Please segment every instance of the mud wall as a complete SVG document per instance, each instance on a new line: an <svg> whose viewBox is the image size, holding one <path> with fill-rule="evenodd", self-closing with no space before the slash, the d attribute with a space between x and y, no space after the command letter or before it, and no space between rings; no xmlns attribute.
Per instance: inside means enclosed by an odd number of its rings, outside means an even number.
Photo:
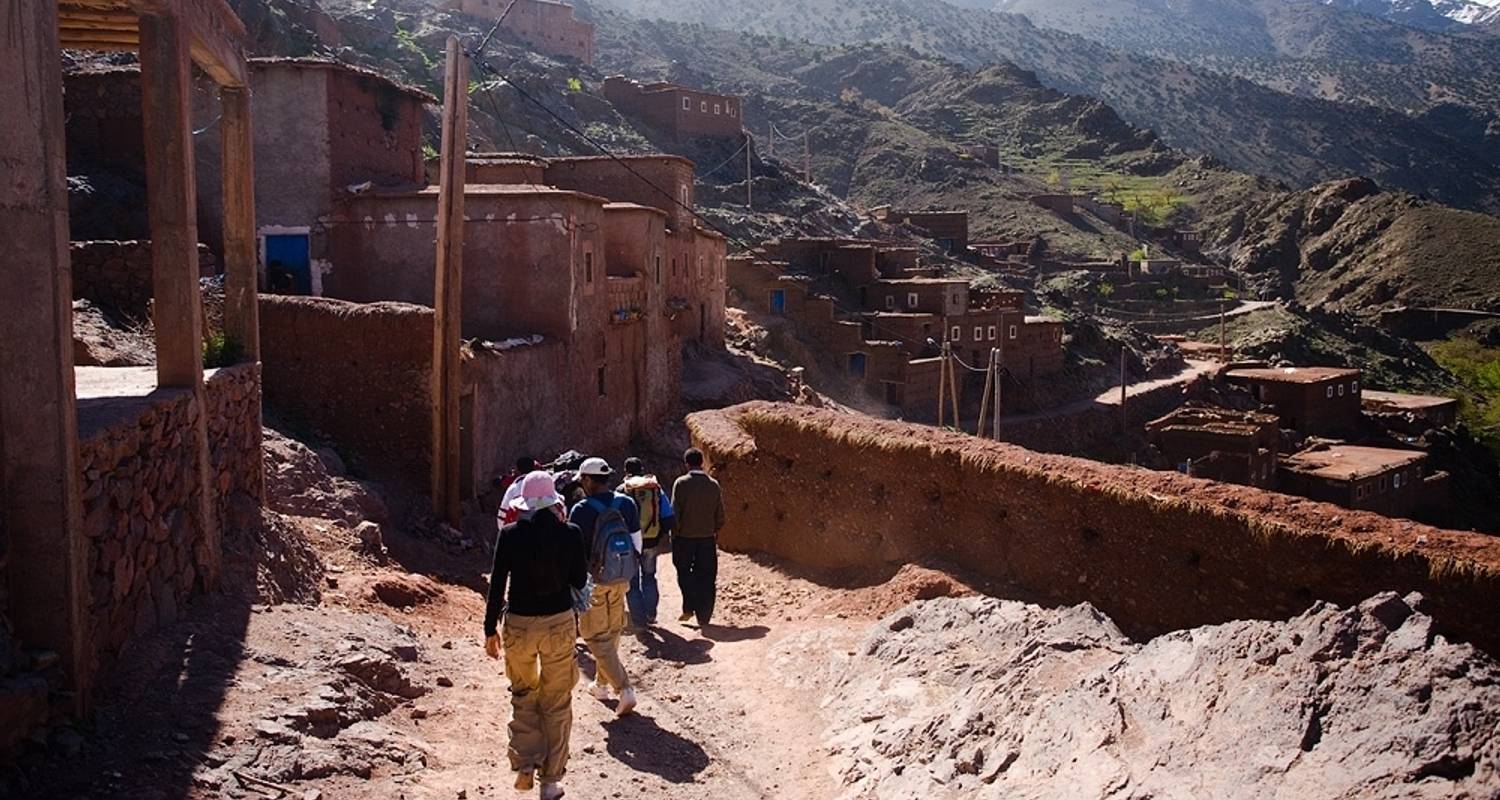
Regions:
<svg viewBox="0 0 1500 800"><path fill-rule="evenodd" d="M396 303L359 304L321 298L261 295L260 308L263 389L265 406L294 426L335 442L341 455L357 473L409 487L425 487L429 477L431 424L429 386L432 351L433 310L425 307Z"/></svg>
<svg viewBox="0 0 1500 800"><path fill-rule="evenodd" d="M158 389L135 405L110 415L90 415L90 425L80 424L79 466L82 475L83 525L89 544L90 618L97 668L111 666L132 638L176 619L179 608L190 595L202 590L216 554L209 553L201 517L193 429L199 410L187 390Z"/></svg>
<svg viewBox="0 0 1500 800"><path fill-rule="evenodd" d="M1171 383L1128 397L1125 424L1119 406L1094 402L1082 407L1071 407L1062 412L1028 414L1018 417L1001 417L1000 437L1003 441L1040 452L1105 453L1117 455L1130 449L1130 445L1143 437L1142 425L1179 407L1184 400L1182 384ZM1121 437L1122 423L1129 432L1129 437ZM1005 399L1006 409L1011 408L1011 399ZM1008 381L1006 391L1012 390Z"/></svg>
<svg viewBox="0 0 1500 800"><path fill-rule="evenodd" d="M1061 603L1091 602L1134 635L1153 635L1172 630L1245 618L1280 618L1297 614L1319 599L1350 605L1383 590L1420 591L1446 631L1500 653L1500 538L1436 529L1250 488L1058 456L918 426L789 405L754 403L689 416L688 426L725 490L729 522L719 541L727 550L768 552L816 569L883 567L930 560L959 565L996 581L1022 597Z"/></svg>
<svg viewBox="0 0 1500 800"><path fill-rule="evenodd" d="M153 293L153 274L151 256L151 242L147 240L116 241L99 240L95 241L75 241L70 244L70 259L73 278L73 299L86 299L105 309L139 320L149 317L149 306ZM217 273L217 261L207 247L199 244L200 274L207 276Z"/></svg>
<svg viewBox="0 0 1500 800"><path fill-rule="evenodd" d="M484 489L490 479L505 472L519 456L528 455L544 462L574 445L569 435L582 432L573 413L566 381L560 379L566 374L567 348L562 342L548 341L539 344L512 348L502 351L475 351L463 361L463 384L472 404L473 477L480 489Z"/></svg>

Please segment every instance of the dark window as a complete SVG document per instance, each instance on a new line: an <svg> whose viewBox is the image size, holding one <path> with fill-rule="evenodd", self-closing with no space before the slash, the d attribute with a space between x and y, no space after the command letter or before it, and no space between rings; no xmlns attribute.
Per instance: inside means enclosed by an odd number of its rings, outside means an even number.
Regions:
<svg viewBox="0 0 1500 800"><path fill-rule="evenodd" d="M606 396L606 367L599 367L597 370L597 384L598 396L602 397Z"/></svg>
<svg viewBox="0 0 1500 800"><path fill-rule="evenodd" d="M594 281L593 263L593 252L585 252L585 281L590 284Z"/></svg>
<svg viewBox="0 0 1500 800"><path fill-rule="evenodd" d="M655 276L656 282L660 285L662 281L662 270L661 257L656 255L655 260Z"/></svg>

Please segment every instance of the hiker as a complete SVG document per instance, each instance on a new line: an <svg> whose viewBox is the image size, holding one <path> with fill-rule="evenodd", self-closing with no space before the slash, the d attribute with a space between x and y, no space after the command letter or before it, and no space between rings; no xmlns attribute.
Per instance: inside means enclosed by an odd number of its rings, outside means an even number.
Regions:
<svg viewBox="0 0 1500 800"><path fill-rule="evenodd" d="M611 491L609 484L614 471L603 458L588 458L579 468L579 477L586 497L571 508L570 519L583 533L594 585L591 606L579 617L578 628L596 663L596 676L590 690L598 700L608 700L612 689L620 693L616 714L623 717L635 708L636 696L619 654L619 642L625 627L625 598L632 578L638 574L641 539L638 509L631 497Z"/></svg>
<svg viewBox="0 0 1500 800"><path fill-rule="evenodd" d="M530 455L518 458L512 470L507 477L508 484L505 488L500 507L499 514L501 526L515 522L520 514L513 505L513 501L519 496L523 479L541 467Z"/></svg>
<svg viewBox="0 0 1500 800"><path fill-rule="evenodd" d="M657 559L670 545L670 535L675 520L673 506L655 475L646 474L644 462L639 458L631 457L624 464L625 477L620 491L634 500L639 513L642 541L639 571L631 580L626 599L633 627L637 633L656 624L659 601L659 590L656 573Z"/></svg>
<svg viewBox="0 0 1500 800"><path fill-rule="evenodd" d="M725 524L725 511L720 485L704 471L704 455L698 448L688 448L683 457L688 472L677 479L673 486L670 501L675 513L675 533L672 545L672 558L683 600L683 612L678 621L687 622L696 617L701 629L710 625L715 603L717 564L716 536Z"/></svg>
<svg viewBox="0 0 1500 800"><path fill-rule="evenodd" d="M575 630L573 591L582 589L587 583L587 558L582 531L564 520L562 498L556 493L551 473L535 470L517 482L521 487L512 502L519 518L502 529L497 543L484 622L486 654L498 660L503 650L505 671L510 684L512 710L509 756L517 790L528 791L541 779L540 798L550 800L564 796L560 783L566 770L572 721L571 694L579 676L574 650ZM497 622L503 614L503 631L497 634Z"/></svg>

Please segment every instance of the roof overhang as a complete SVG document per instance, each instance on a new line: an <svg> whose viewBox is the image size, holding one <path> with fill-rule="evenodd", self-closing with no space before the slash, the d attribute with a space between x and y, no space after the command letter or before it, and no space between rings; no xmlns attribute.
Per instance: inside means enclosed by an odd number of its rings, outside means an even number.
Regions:
<svg viewBox="0 0 1500 800"><path fill-rule="evenodd" d="M58 19L60 44L63 48L100 51L138 51L140 47L139 17L148 14L175 15L182 23L188 36L192 61L221 86L243 87L248 85L244 52L246 29L225 0L58 0Z"/></svg>

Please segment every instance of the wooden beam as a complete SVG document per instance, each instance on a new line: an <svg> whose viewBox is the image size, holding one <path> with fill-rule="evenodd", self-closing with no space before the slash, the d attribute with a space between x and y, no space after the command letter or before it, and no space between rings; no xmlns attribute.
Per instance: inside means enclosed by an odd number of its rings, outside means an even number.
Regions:
<svg viewBox="0 0 1500 800"><path fill-rule="evenodd" d="M441 155L437 219L432 386L432 499L434 515L454 526L461 525L460 410L461 375L460 350L462 264L467 117L468 63L456 36L448 37L441 133Z"/></svg>
<svg viewBox="0 0 1500 800"><path fill-rule="evenodd" d="M156 332L157 374L159 386L186 388L192 392L197 413L192 432L196 453L189 480L198 486L196 506L191 510L202 533L202 548L193 547L197 570L202 579L201 589L211 589L217 583L221 554L221 543L214 506L217 491L210 479L206 405L204 401L203 368L202 306L198 264L195 183L191 121L192 81L187 32L181 20L170 14L147 14L140 17L141 43L140 56L143 129L145 142L148 216L152 242L154 325Z"/></svg>
<svg viewBox="0 0 1500 800"><path fill-rule="evenodd" d="M224 259L226 280L225 315L226 334L239 342L248 360L259 361L258 312L257 290L259 279L255 216L255 197L250 98L248 89L227 87L220 90L220 120Z"/></svg>
<svg viewBox="0 0 1500 800"><path fill-rule="evenodd" d="M139 36L135 33L92 31L70 31L60 31L60 39L62 46L71 49L103 50L108 51L125 49L136 50L139 46Z"/></svg>
<svg viewBox="0 0 1500 800"><path fill-rule="evenodd" d="M8 0L0 19L0 102L7 111L0 127L0 209L4 209L5 292L0 292L0 437L0 526L8 543L8 568L0 564L0 581L8 581L10 617L18 636L28 647L58 652L76 713L86 712L94 660L90 598L88 541L83 530L72 340L71 281L62 76L55 0Z"/></svg>

